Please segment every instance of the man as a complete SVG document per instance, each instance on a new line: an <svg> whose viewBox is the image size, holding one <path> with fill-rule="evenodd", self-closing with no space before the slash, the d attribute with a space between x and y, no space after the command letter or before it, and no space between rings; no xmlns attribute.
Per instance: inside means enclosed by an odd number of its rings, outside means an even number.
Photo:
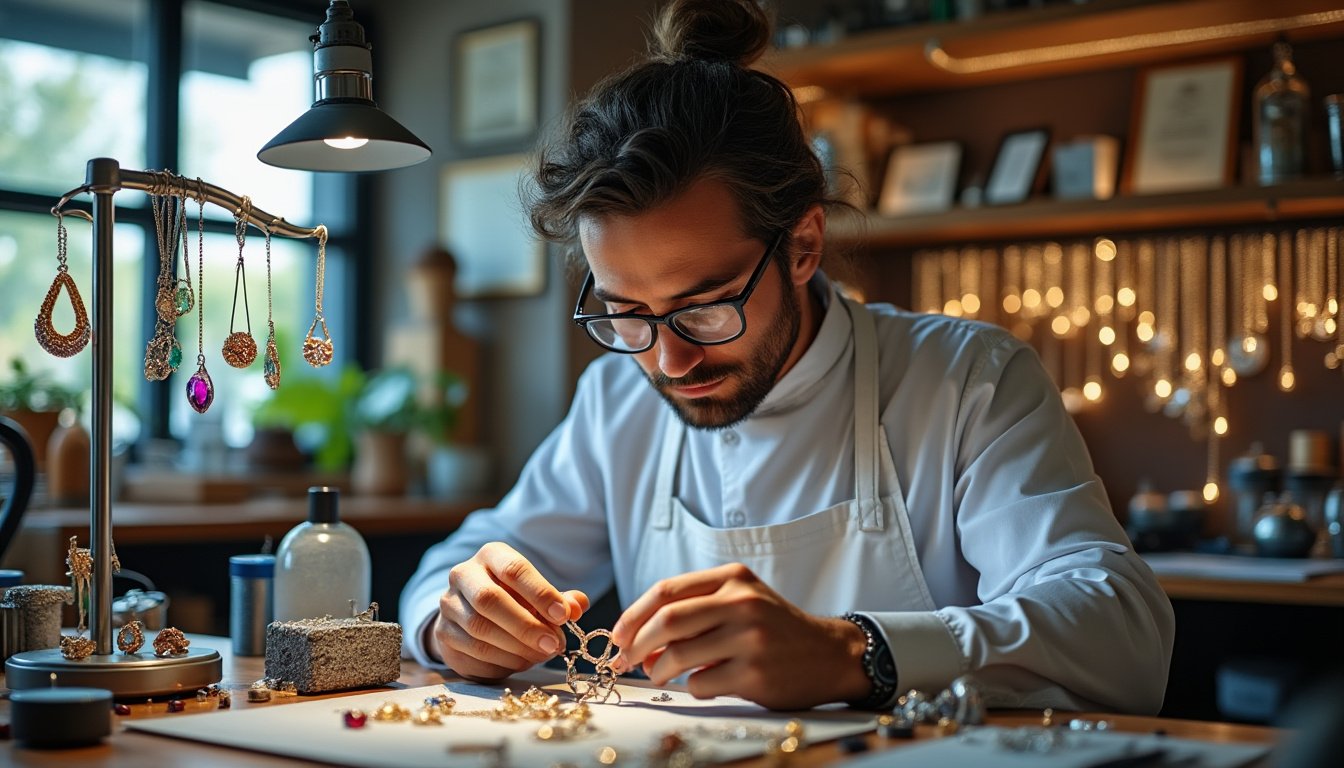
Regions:
<svg viewBox="0 0 1344 768"><path fill-rule="evenodd" d="M530 460L517 485L496 509L474 513L453 536L429 550L401 600L411 655L475 679L499 679L555 655L564 646L560 627L614 584L624 611L612 629L622 671L639 666L657 684L682 677L697 697L732 693L773 708L803 708L837 700L880 709L908 688L940 689L961 673L975 673L992 705L1158 711L1173 638L1171 606L1115 521L1080 437L1033 352L1001 328L856 304L839 296L819 270L829 200L787 87L745 67L763 49L769 28L753 1L681 0L666 8L658 29L663 51L599 86L540 159L532 223L545 237L579 244L589 268L574 319L609 351L582 376L571 412Z"/></svg>

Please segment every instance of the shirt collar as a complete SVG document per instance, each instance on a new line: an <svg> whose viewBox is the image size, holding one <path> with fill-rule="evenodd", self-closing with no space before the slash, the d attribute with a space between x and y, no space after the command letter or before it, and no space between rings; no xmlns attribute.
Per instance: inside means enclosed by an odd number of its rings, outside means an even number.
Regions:
<svg viewBox="0 0 1344 768"><path fill-rule="evenodd" d="M852 344L852 319L841 304L842 300L824 273L818 270L809 283L809 289L821 300L824 316L817 333L808 348L795 364L774 386L755 411L754 416L776 415L791 410L808 401L822 382L847 355Z"/></svg>

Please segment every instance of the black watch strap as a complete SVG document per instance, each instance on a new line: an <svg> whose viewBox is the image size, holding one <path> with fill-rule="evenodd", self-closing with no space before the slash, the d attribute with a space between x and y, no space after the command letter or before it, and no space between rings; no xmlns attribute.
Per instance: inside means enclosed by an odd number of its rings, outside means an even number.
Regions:
<svg viewBox="0 0 1344 768"><path fill-rule="evenodd" d="M860 709L876 710L890 708L895 698L898 685L898 676L891 650L880 629L872 620L865 616L851 612L841 617L857 625L865 634L866 644L861 662L865 673L872 686L870 694L860 701L849 702L850 706Z"/></svg>

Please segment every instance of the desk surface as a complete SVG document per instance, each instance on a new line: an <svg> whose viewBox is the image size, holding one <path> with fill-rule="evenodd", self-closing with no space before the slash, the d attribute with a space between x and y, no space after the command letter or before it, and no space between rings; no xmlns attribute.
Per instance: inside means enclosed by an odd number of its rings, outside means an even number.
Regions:
<svg viewBox="0 0 1344 768"><path fill-rule="evenodd" d="M139 768L155 765L189 765L195 768L223 768L293 765L296 761L258 753L251 753L126 730L117 717L112 736L101 745L71 750L36 750L17 747L13 741L0 741L0 764L19 766L60 766L77 765L94 767ZM1147 733L1159 728L1174 736L1225 742L1271 743L1278 732L1264 727L1094 713L1068 716L1106 717L1118 730ZM248 704L245 693L251 682L263 676L263 659L254 657L232 657L227 639L193 636L193 641L219 650L224 660L224 686L233 691L233 708L283 706L287 703L324 698L339 698L342 694L278 698L267 704ZM835 742L810 746L789 763L797 767L833 765L850 756L842 753ZM402 676L394 687L409 688L440 683L443 676L408 661L402 661ZM991 712L990 724L1011 726L1040 724L1039 712ZM166 711L166 703L133 703L130 719L180 716ZM888 742L871 733L866 737L872 749L896 748L910 742ZM185 701L186 713L215 709L215 700L199 703L189 696ZM765 757L733 763L742 766L767 766ZM0 721L8 722L9 701L0 701ZM933 738L931 729L921 726L916 738Z"/></svg>

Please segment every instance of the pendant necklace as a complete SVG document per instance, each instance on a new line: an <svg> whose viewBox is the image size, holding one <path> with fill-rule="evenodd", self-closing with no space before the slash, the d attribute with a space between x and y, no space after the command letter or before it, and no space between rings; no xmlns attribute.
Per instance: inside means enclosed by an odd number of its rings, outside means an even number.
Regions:
<svg viewBox="0 0 1344 768"><path fill-rule="evenodd" d="M244 263L244 251L248 222L252 206L249 196L242 196L240 207L235 213L235 238L238 245L238 254L235 272L235 284L230 323L230 332L224 343L221 353L226 363L235 368L246 368L255 360L257 353L257 346L251 334L250 321L250 312L248 304ZM241 283L247 332L234 331L234 326L240 284Z"/></svg>
<svg viewBox="0 0 1344 768"><path fill-rule="evenodd" d="M203 210L206 193L205 184L198 178L198 273L197 288L198 294L196 303L198 314L198 371L189 378L186 389L189 403L197 413L205 413L213 402L214 390L211 378L206 368L203 350L203 314L204 292L203 249Z"/></svg>
<svg viewBox="0 0 1344 768"><path fill-rule="evenodd" d="M273 320L271 247L272 239L272 226L280 219L275 219L265 228L265 247L267 271L267 309L268 337L266 343L266 350L263 368L263 377L269 388L276 391L279 387L281 380L281 367L276 340L275 328Z"/></svg>

